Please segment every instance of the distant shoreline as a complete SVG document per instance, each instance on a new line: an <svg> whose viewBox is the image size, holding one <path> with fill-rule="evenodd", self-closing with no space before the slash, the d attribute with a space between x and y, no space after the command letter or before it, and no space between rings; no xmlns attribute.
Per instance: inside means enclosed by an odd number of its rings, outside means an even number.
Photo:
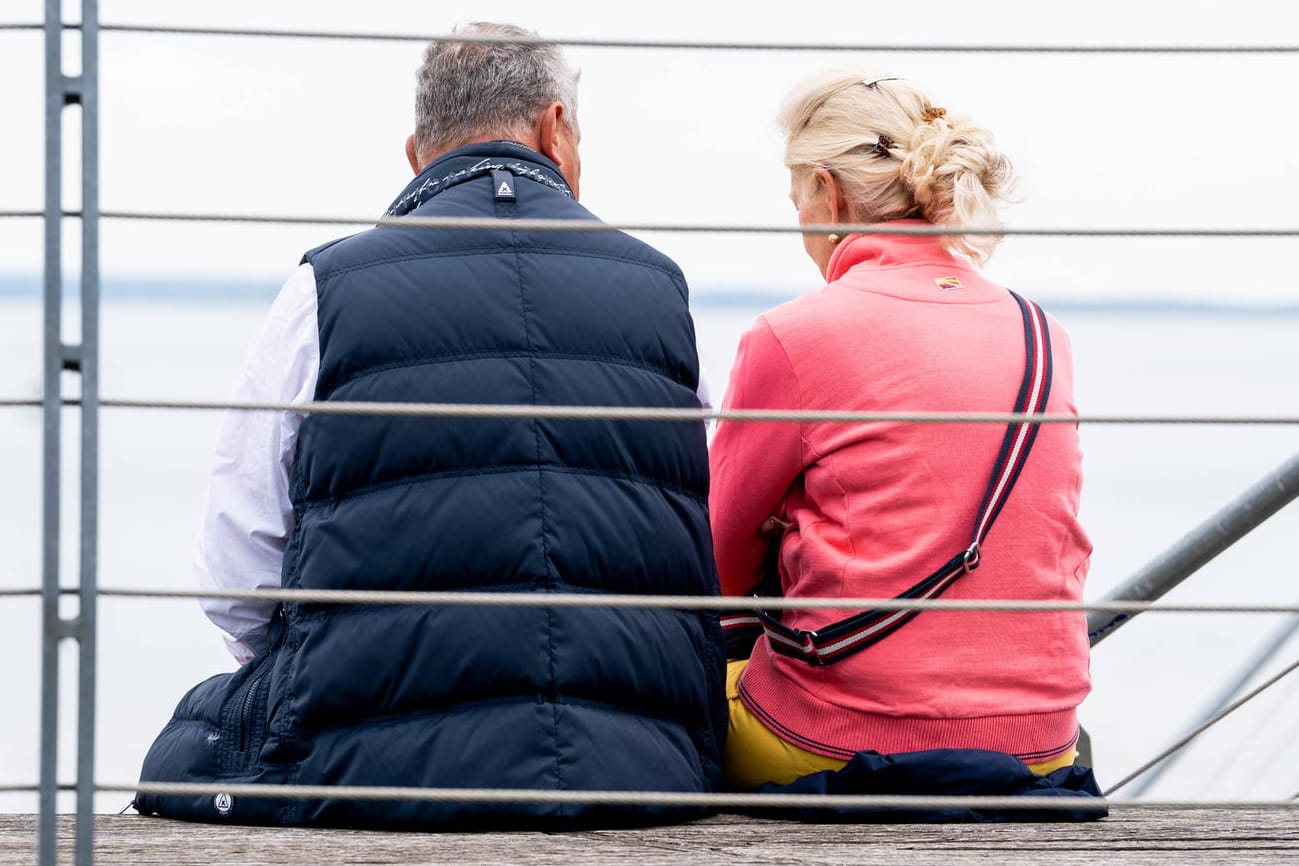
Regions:
<svg viewBox="0 0 1299 866"><path fill-rule="evenodd" d="M1052 313L1068 315L1147 315L1299 317L1299 303L1279 303L1264 301L1221 302L1152 297L1086 299L1067 296L1054 297L1048 293L1034 294L1030 289L1030 294ZM170 279L150 277L128 279L106 278L101 288L101 297L105 302L138 301L259 303L270 305L281 284L276 280L209 280L189 278ZM750 311L767 309L796 297L798 293L771 288L750 289L721 286L694 286L690 303L693 309L716 311ZM39 301L42 295L42 282L39 276L0 275L0 301ZM72 281L65 283L65 299L73 298Z"/></svg>

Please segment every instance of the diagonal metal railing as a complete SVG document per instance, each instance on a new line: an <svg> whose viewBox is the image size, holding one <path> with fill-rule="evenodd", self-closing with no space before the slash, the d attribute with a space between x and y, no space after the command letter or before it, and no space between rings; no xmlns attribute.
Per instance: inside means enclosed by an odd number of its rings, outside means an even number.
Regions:
<svg viewBox="0 0 1299 866"><path fill-rule="evenodd" d="M1103 601L1150 600L1160 598L1294 500L1299 497L1299 453L1270 472L1232 501L1190 531L1103 599ZM1094 646L1129 621L1129 617L1121 612L1111 613L1096 611L1088 615L1088 630Z"/></svg>
<svg viewBox="0 0 1299 866"><path fill-rule="evenodd" d="M1244 664L1236 675L1212 701L1198 719L1184 731L1181 738L1145 766L1138 783L1130 788L1130 796L1139 797L1165 774L1185 753L1184 747L1188 745L1200 734L1225 716L1225 710L1232 705L1232 700L1242 687L1254 679L1290 642L1299 631L1299 617L1292 617L1269 638L1255 655Z"/></svg>
<svg viewBox="0 0 1299 866"><path fill-rule="evenodd" d="M1299 661L1296 661L1239 699L1227 705L1192 729L1158 754L1124 776L1104 791L1107 797L1149 771L1177 752L1201 734L1208 730L1299 668Z"/></svg>

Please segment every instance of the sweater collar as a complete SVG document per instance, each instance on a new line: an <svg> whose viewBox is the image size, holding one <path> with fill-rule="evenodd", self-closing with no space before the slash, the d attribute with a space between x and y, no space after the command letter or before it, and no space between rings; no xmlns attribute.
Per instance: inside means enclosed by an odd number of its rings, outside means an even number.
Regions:
<svg viewBox="0 0 1299 866"><path fill-rule="evenodd" d="M472 144L449 151L425 167L407 186L387 210L385 216L400 216L410 213L436 195L458 184L495 171L507 171L516 176L528 178L548 186L572 199L572 193L558 167L548 158L517 142L501 140Z"/></svg>
<svg viewBox="0 0 1299 866"><path fill-rule="evenodd" d="M864 233L849 235L835 249L827 265L827 282L835 282L856 265L866 263L880 267L926 263L950 265L957 264L964 266L965 262L943 249L941 235L889 235ZM930 222L920 219L901 219L880 224L890 228L931 227Z"/></svg>

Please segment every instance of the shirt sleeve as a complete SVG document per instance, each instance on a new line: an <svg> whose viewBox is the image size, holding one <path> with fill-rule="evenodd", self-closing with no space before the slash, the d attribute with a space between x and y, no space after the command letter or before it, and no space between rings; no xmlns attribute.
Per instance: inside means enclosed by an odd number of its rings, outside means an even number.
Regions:
<svg viewBox="0 0 1299 866"><path fill-rule="evenodd" d="M279 589L283 554L295 520L289 494L289 474L302 412L228 411L218 438L205 515L196 546L195 573L199 588L224 590ZM306 403L313 399L318 374L319 346L315 276L311 264L303 264L286 280L248 354L231 398L236 403ZM267 626L276 607L276 602L221 599L201 599L205 614L225 635L227 645L240 665L249 661L265 648Z"/></svg>
<svg viewBox="0 0 1299 866"><path fill-rule="evenodd" d="M779 517L786 494L804 469L801 425L794 422L746 422L720 420L710 451L710 516L714 541L714 550L723 595L748 595L761 580L770 537L762 533L762 525L770 515ZM765 319L761 318L741 339L722 409L801 409L801 398L796 378L787 354Z"/></svg>

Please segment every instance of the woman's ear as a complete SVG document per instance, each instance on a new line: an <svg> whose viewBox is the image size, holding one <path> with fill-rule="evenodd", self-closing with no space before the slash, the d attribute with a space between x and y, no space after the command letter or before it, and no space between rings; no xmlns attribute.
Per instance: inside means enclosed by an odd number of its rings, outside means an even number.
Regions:
<svg viewBox="0 0 1299 866"><path fill-rule="evenodd" d="M816 194L824 197L832 225L847 220L848 211L847 203L842 186L830 171L822 167L815 168Z"/></svg>

